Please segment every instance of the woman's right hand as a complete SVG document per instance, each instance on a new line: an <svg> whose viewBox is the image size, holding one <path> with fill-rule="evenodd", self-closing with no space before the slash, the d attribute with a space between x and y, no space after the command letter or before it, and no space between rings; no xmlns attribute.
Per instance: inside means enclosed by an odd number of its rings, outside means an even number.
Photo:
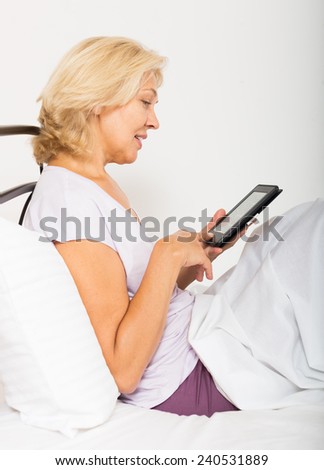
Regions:
<svg viewBox="0 0 324 470"><path fill-rule="evenodd" d="M205 273L207 280L212 280L213 278L212 264L205 251L202 245L199 233L180 230L156 242L168 250L170 250L173 255L179 259L180 264L180 268L193 267L193 266L197 267L196 272L196 281L202 281Z"/></svg>

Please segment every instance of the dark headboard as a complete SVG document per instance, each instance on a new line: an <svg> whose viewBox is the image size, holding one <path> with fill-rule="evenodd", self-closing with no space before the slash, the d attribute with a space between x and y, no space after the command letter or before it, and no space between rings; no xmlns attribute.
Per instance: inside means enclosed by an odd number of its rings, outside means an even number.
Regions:
<svg viewBox="0 0 324 470"><path fill-rule="evenodd" d="M25 203L20 216L19 220L19 224L22 225L23 220L34 189L37 182L29 182L0 192L0 204L4 203L26 193L30 193ZM11 126L0 126L0 136L25 135L38 135L40 131L39 127L35 126L19 125ZM40 164L40 174L43 168Z"/></svg>

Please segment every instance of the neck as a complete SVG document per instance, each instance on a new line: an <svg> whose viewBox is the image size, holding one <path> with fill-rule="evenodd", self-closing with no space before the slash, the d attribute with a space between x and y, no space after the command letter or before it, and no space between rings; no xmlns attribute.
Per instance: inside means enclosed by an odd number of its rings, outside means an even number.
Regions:
<svg viewBox="0 0 324 470"><path fill-rule="evenodd" d="M75 157L62 152L57 155L53 157L48 161L48 165L53 166L58 166L62 167L86 177L92 179L96 179L104 177L107 177L107 173L105 169L105 164L97 159L88 157Z"/></svg>

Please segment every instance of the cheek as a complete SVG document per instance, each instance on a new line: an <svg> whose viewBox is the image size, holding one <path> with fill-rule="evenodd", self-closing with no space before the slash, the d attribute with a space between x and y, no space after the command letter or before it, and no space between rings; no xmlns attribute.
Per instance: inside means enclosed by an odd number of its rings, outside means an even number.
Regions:
<svg viewBox="0 0 324 470"><path fill-rule="evenodd" d="M125 143L125 130L122 125L123 124L119 122L116 120L112 120L114 121L107 122L105 123L104 132L104 136L106 144L109 147L119 147L124 141Z"/></svg>
<svg viewBox="0 0 324 470"><path fill-rule="evenodd" d="M127 109L123 110L124 112L120 115L123 121L124 129L126 129L134 135L141 130L142 130L147 121L148 117L148 113L141 102L136 104L136 108L134 104L134 106Z"/></svg>
<svg viewBox="0 0 324 470"><path fill-rule="evenodd" d="M146 121L146 111L140 108L132 109L123 108L125 109L120 109L116 112L109 115L102 123L102 132L104 132L105 144L107 148L116 151L120 151L126 148L126 146L136 144L135 136L141 129L142 131Z"/></svg>

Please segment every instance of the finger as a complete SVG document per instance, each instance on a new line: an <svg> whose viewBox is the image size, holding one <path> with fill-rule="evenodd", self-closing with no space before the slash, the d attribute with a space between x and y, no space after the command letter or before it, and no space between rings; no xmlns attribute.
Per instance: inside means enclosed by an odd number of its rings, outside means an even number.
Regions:
<svg viewBox="0 0 324 470"><path fill-rule="evenodd" d="M216 224L218 220L222 218L226 215L226 211L222 208L217 210L212 219L207 225L208 226L212 225L211 226L211 228Z"/></svg>
<svg viewBox="0 0 324 470"><path fill-rule="evenodd" d="M216 255L216 256L222 253L222 248L218 247L214 247L210 246L206 249L208 250L208 254Z"/></svg>
<svg viewBox="0 0 324 470"><path fill-rule="evenodd" d="M206 277L208 280L212 280L213 278L213 273L211 261L206 256L206 262L204 264L204 268Z"/></svg>
<svg viewBox="0 0 324 470"><path fill-rule="evenodd" d="M207 245L205 249L205 253L211 261L214 261L222 252L223 251L222 248L209 246Z"/></svg>
<svg viewBox="0 0 324 470"><path fill-rule="evenodd" d="M196 271L196 275L195 278L198 282L202 282L203 280L204 275L204 271L203 267L199 266Z"/></svg>
<svg viewBox="0 0 324 470"><path fill-rule="evenodd" d="M212 238L213 236L210 232L211 229L216 225L217 221L218 221L226 215L226 213L224 209L221 209L217 210L213 217L204 228L201 233L202 239L204 240L208 240Z"/></svg>

